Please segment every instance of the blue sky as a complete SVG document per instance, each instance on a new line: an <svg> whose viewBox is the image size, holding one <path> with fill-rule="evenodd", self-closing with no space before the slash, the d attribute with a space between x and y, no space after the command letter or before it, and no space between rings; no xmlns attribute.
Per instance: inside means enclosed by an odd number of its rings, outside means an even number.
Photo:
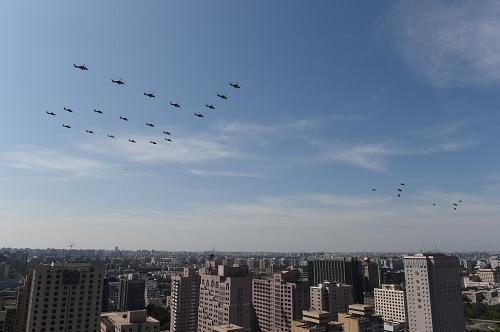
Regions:
<svg viewBox="0 0 500 332"><path fill-rule="evenodd" d="M2 119L0 123L0 245L19 247L64 247L71 241L81 248L122 248L253 250L415 250L424 246L447 250L498 249L498 219L500 212L499 128L500 46L499 3L486 1L473 5L467 2L403 2L245 1L116 1L54 2L19 1L0 4L0 30L2 34L0 97ZM161 130L171 130L173 143L165 144ZM85 63L90 69L84 73L72 67L73 63ZM397 199L394 191L402 181L405 185L402 197ZM122 78L127 84L119 87L111 83L110 78ZM228 81L240 81L240 91L229 88ZM227 93L229 101L217 101L216 93ZM144 91L155 91L157 99L145 98ZM182 104L180 111L171 109L170 100ZM460 199L465 202L454 212L451 204ZM204 103L214 103L216 111L207 110ZM73 115L63 111L65 105L75 109ZM195 118L193 112L204 112L204 119ZM93 107L104 111L102 117L92 111ZM156 147L148 143L149 139L161 142ZM72 124L71 130L62 128L61 123ZM56 117L46 116L45 111L55 111ZM117 140L107 139L106 134L116 134ZM123 115L129 118L128 124L118 119ZM95 130L95 135L85 134L84 129Z"/></svg>

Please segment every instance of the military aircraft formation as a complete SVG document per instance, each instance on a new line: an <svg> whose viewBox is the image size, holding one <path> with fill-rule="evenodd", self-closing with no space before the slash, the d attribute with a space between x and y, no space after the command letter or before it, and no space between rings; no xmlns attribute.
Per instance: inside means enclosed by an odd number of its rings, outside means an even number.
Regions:
<svg viewBox="0 0 500 332"><path fill-rule="evenodd" d="M73 67L81 71L87 71L90 69L84 64L78 64L74 63ZM162 133L168 136L164 138L166 142L172 142L172 132L163 129ZM111 82L119 86L123 86L126 82L122 79L117 79L111 78ZM241 86L239 82L229 82L229 86L233 89L240 90ZM151 91L143 91L143 96L150 98L156 98L156 94ZM181 104L176 101L169 101L170 106L176 109L182 109ZM221 93L216 93L216 96L222 100L228 100L227 94ZM198 118L203 118L206 116L201 112L193 112L194 116ZM215 110L217 108L212 104L206 103L205 107L211 110ZM93 108L93 112L100 115L104 115L103 111L99 109ZM70 113L74 113L74 110L64 105L63 110ZM124 115L122 115L118 118L123 121L128 122L129 118ZM155 124L147 121L145 125L151 128L155 128ZM61 126L67 129L71 129L73 127L69 124L63 123ZM85 133L90 134L95 134L94 130L89 129L85 129ZM50 111L46 111L46 114L55 117L57 113ZM112 134L105 134L109 138L114 139L117 137ZM155 145L159 144L154 140L149 140L149 144ZM133 139L128 139L128 142L133 143L138 143Z"/></svg>
<svg viewBox="0 0 500 332"><path fill-rule="evenodd" d="M397 198L401 198L401 196L403 192L404 191L402 187L405 187L405 183L401 183L395 188L396 196ZM463 201L461 199L456 202L452 202L453 210L456 211L459 206ZM371 190L373 192L377 192L377 188L372 187ZM434 206L438 206L438 204L434 202L434 203L431 204Z"/></svg>

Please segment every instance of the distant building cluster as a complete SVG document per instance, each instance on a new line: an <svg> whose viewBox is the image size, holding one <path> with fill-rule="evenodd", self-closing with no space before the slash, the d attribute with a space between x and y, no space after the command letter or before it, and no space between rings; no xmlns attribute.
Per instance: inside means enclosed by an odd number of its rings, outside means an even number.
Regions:
<svg viewBox="0 0 500 332"><path fill-rule="evenodd" d="M378 332L386 331L399 332L458 332L465 331L464 301L493 305L499 303L500 266L496 257L473 259L434 253L424 253L409 255L369 257L316 254L309 257L258 258L229 256L219 259L213 253L199 258L188 254L177 258L153 253L127 253L116 248L110 256L98 255L92 259L77 257L33 256L21 251L0 255L0 332L45 332L54 331L77 332L161 332L160 327L175 332ZM160 310L169 313L169 321L162 321L149 315Z"/></svg>

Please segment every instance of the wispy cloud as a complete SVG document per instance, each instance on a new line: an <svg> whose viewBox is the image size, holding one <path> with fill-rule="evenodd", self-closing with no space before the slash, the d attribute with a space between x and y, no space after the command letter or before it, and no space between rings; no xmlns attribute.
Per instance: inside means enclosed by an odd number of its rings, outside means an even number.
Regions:
<svg viewBox="0 0 500 332"><path fill-rule="evenodd" d="M407 0L397 3L389 21L393 24L392 29L396 37L397 44L404 57L412 66L435 86L447 86L468 83L486 83L500 80L500 27L500 1L488 0L478 2L464 1L420 1L416 2Z"/></svg>
<svg viewBox="0 0 500 332"><path fill-rule="evenodd" d="M196 169L190 169L189 172L190 173L194 175L200 176L215 177L233 177L254 178L259 178L263 177L262 175L255 173L248 172L228 171L211 171Z"/></svg>
<svg viewBox="0 0 500 332"><path fill-rule="evenodd" d="M389 143L382 143L368 144L362 143L351 145L344 145L330 144L316 140L312 143L322 150L321 159L330 160L351 165L373 171L386 171L388 163L386 159L388 156L395 155L396 151L391 147Z"/></svg>
<svg viewBox="0 0 500 332"><path fill-rule="evenodd" d="M234 133L238 134L247 133L254 135L263 135L278 134L282 135L311 128L319 123L319 121L302 119L303 120L291 121L277 124L267 125L260 124L256 123L252 123L230 122L219 127L223 133Z"/></svg>
<svg viewBox="0 0 500 332"><path fill-rule="evenodd" d="M462 151L476 144L476 141L450 142L433 142L422 145L422 143L395 143L390 140L382 142L374 143L340 144L323 142L315 139L312 144L319 148L321 152L320 158L324 160L329 160L341 163L349 164L354 166L372 171L388 171L389 158L398 156L425 155L438 153Z"/></svg>
<svg viewBox="0 0 500 332"><path fill-rule="evenodd" d="M220 134L227 137L231 140L235 139L255 141L262 145L268 144L272 142L283 140L293 135L302 134L322 123L320 121L312 119L300 119L302 120L291 121L287 121L280 123L270 124L235 122L228 122L220 125L217 129Z"/></svg>
<svg viewBox="0 0 500 332"><path fill-rule="evenodd" d="M105 167L100 161L76 156L54 150L44 150L36 147L28 146L23 146L15 150L7 151L2 154L2 160L5 165L15 168L31 170L38 170L59 171L76 174L77 175L86 175Z"/></svg>
<svg viewBox="0 0 500 332"><path fill-rule="evenodd" d="M165 142L163 137L156 137L157 145L150 144L151 137L147 137L140 135L130 135L136 140L136 144L121 140L109 142L103 144L99 143L85 144L79 145L83 149L112 156L123 158L130 161L149 163L171 162L180 163L196 163L217 160L221 160L242 157L243 155L234 148L234 147L205 136L198 136L187 138L173 138L173 142Z"/></svg>

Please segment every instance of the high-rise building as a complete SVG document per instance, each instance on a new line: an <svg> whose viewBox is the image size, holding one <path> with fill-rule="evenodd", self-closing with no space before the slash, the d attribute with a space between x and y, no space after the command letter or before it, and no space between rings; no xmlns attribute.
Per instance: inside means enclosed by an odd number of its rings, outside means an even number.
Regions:
<svg viewBox="0 0 500 332"><path fill-rule="evenodd" d="M120 304L119 309L125 311L132 311L141 310L145 308L145 280L138 279L135 275L133 277L121 280L120 299Z"/></svg>
<svg viewBox="0 0 500 332"><path fill-rule="evenodd" d="M402 323L407 323L406 310L406 300L405 292L399 285L389 284L385 284L380 288L374 288L375 309L375 313L381 315L385 321L397 322Z"/></svg>
<svg viewBox="0 0 500 332"><path fill-rule="evenodd" d="M380 269L378 264L370 259L369 257L364 257L362 264L363 286L364 292L373 292L374 288L379 287L380 285Z"/></svg>
<svg viewBox="0 0 500 332"><path fill-rule="evenodd" d="M11 306L0 307L0 332L15 332L16 309L16 308L15 304Z"/></svg>
<svg viewBox="0 0 500 332"><path fill-rule="evenodd" d="M114 277L107 278L107 276L104 280L103 292L102 305L102 312L118 311L120 308L122 281Z"/></svg>
<svg viewBox="0 0 500 332"><path fill-rule="evenodd" d="M146 310L136 310L138 311L119 312L103 313L101 316L101 332L160 332L160 322L152 317L147 316Z"/></svg>
<svg viewBox="0 0 500 332"><path fill-rule="evenodd" d="M20 291L18 298L17 311L21 313L17 319L17 332L43 332L48 331L83 332L95 332L100 331L101 300L103 289L104 266L97 263L75 263L53 263L49 265L40 265L32 269Z"/></svg>
<svg viewBox="0 0 500 332"><path fill-rule="evenodd" d="M255 313L254 330L263 332L280 331L291 331L292 325L292 320L299 320L302 316L302 311L309 307L309 283L300 280L300 271L297 269L275 272L271 278L259 279L253 279L252 292L252 300Z"/></svg>
<svg viewBox="0 0 500 332"><path fill-rule="evenodd" d="M464 311L461 288L460 266L457 257L440 254L425 253L404 257L404 264L406 283L407 310L409 326L411 332L430 332L434 331L447 332L458 332L465 331Z"/></svg>
<svg viewBox="0 0 500 332"><path fill-rule="evenodd" d="M210 255L204 267L199 270L199 274L201 278L200 289L200 297L198 311L198 332L212 332L212 327L217 326L234 324L240 326L246 331L251 331L252 303L251 304L252 287L251 280L246 266L241 267L217 265L213 255Z"/></svg>
<svg viewBox="0 0 500 332"><path fill-rule="evenodd" d="M145 304L146 306L151 305L160 305L163 303L162 302L160 294L160 289L159 289L157 280L153 279L149 279L145 281Z"/></svg>
<svg viewBox="0 0 500 332"><path fill-rule="evenodd" d="M198 314L199 296L200 282L201 278L193 268L187 266L184 270L182 275L171 276L171 302L170 306L171 310L171 315L170 332L196 332L198 323Z"/></svg>
<svg viewBox="0 0 500 332"><path fill-rule="evenodd" d="M349 305L354 303L353 296L352 286L345 284L325 282L316 286L310 287L310 310L319 311L325 311L330 313L332 318L336 320L338 316L338 313L346 313Z"/></svg>
<svg viewBox="0 0 500 332"><path fill-rule="evenodd" d="M342 324L344 332L384 332L384 324L383 320L381 316L374 313L374 307L370 305L355 304L349 306L348 313L339 313L339 317L338 322Z"/></svg>
<svg viewBox="0 0 500 332"><path fill-rule="evenodd" d="M327 259L315 259L308 261L308 280L311 285L317 285L326 281L334 283L341 283L351 285L353 288L354 303L363 303L363 287L362 266L360 261L355 257L348 258L338 257L339 258Z"/></svg>

